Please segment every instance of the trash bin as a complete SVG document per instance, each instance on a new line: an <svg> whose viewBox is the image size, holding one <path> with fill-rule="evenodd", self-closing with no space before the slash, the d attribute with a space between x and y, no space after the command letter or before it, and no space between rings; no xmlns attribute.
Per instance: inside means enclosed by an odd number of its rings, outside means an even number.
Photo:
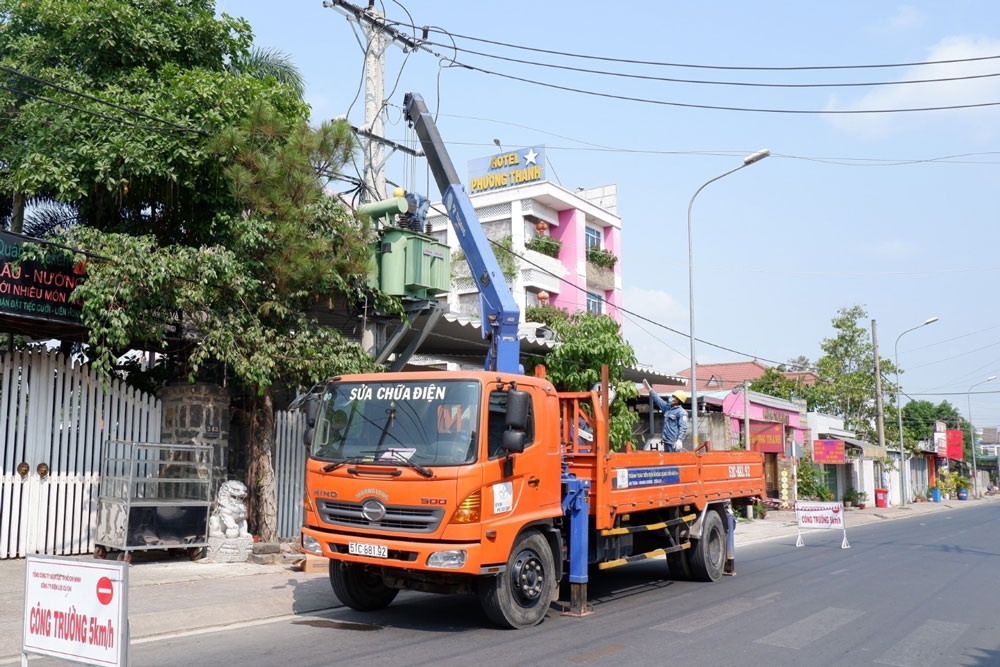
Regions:
<svg viewBox="0 0 1000 667"><path fill-rule="evenodd" d="M881 488L876 488L875 491L875 503L877 508L887 508L887 489Z"/></svg>
<svg viewBox="0 0 1000 667"><path fill-rule="evenodd" d="M933 488L931 491L932 501L935 502L941 502L941 491L937 488Z"/></svg>

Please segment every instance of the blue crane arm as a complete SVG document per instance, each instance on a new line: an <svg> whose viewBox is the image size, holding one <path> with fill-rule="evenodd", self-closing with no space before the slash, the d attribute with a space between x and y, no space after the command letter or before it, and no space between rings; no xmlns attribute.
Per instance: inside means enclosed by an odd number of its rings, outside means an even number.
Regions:
<svg viewBox="0 0 1000 667"><path fill-rule="evenodd" d="M520 351L518 332L520 312L493 251L467 194L459 179L435 124L421 95L409 92L404 98L405 115L416 132L442 196L443 202L469 266L480 297L482 328L483 336L490 344L485 366L486 370L517 373L522 372L519 361Z"/></svg>

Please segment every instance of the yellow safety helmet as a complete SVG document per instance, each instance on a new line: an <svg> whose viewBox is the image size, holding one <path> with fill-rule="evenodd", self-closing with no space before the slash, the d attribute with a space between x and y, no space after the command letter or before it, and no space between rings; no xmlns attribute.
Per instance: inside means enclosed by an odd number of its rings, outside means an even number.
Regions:
<svg viewBox="0 0 1000 667"><path fill-rule="evenodd" d="M672 397L677 399L679 403L684 404L687 400L687 394L682 390L675 390L671 395Z"/></svg>

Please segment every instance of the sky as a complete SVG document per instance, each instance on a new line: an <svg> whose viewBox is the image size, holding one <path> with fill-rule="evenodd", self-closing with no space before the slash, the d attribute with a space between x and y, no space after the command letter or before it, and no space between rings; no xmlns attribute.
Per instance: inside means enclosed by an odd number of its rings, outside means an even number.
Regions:
<svg viewBox="0 0 1000 667"><path fill-rule="evenodd" d="M815 363L839 309L860 305L868 314L858 325L877 329L880 357L899 360L903 393L915 399L950 403L979 427L1000 425L1000 380L982 382L1000 372L1000 315L993 292L1000 272L998 210L1000 191L1000 4L992 0L955 0L900 3L847 0L838 3L637 0L626 5L586 0L526 1L383 0L375 5L393 22L430 28L424 50L386 49L387 138L401 142L414 140L401 117L403 94L417 91L426 101L462 178L469 160L497 153L495 138L506 149L545 144L548 176L568 189L616 184L622 229L624 332L641 362L668 374L689 368L690 294L694 294L698 363L757 360L772 366L804 355ZM363 37L346 17L317 0L217 0L217 11L248 19L258 46L284 51L303 73L314 122L345 115L354 125L364 124ZM386 164L388 179L440 198L422 163L396 154ZM772 156L713 182L692 199L704 183L742 164L743 157L766 147ZM688 281L688 205L691 209L693 285Z"/></svg>

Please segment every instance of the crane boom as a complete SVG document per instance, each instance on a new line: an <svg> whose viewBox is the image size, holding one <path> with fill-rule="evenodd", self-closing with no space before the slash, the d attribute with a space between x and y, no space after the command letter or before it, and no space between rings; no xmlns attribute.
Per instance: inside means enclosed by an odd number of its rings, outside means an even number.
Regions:
<svg viewBox="0 0 1000 667"><path fill-rule="evenodd" d="M518 333L520 311L470 200L463 187L447 152L438 130L421 95L409 92L404 98L405 115L419 138L429 166L441 193L443 202L469 266L480 297L482 335L490 343L485 366L486 370L516 373L524 372L519 362L520 352Z"/></svg>

